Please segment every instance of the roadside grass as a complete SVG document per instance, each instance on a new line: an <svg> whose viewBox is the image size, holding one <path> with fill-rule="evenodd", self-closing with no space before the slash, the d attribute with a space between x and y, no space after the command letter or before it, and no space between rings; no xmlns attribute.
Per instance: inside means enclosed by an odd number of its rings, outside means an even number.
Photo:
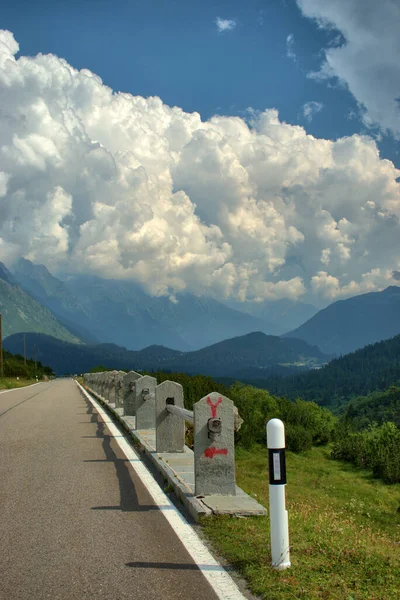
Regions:
<svg viewBox="0 0 400 600"><path fill-rule="evenodd" d="M21 379L17 381L15 377L11 377L9 378L3 377L5 378L0 378L0 390L19 388L27 386L36 383L36 379L32 378L33 379L25 379L19 378Z"/></svg>
<svg viewBox="0 0 400 600"><path fill-rule="evenodd" d="M346 463L330 459L328 447L313 449L302 454L287 453L287 487L286 491L292 568L279 572L271 570L269 517L240 518L216 517L202 522L206 534L216 548L246 579L252 592L265 600L287 600L294 599L317 600L390 600L400 598L400 484L388 486L370 476L368 472L360 470ZM268 508L268 464L266 448L258 447L248 451L239 448L236 452L236 470L237 484Z"/></svg>

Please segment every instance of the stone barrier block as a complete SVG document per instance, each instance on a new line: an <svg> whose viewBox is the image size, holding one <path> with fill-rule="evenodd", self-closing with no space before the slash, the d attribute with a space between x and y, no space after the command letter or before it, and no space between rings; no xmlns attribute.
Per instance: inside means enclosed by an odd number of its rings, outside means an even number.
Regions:
<svg viewBox="0 0 400 600"><path fill-rule="evenodd" d="M136 408L136 429L155 429L155 389L157 385L157 381L156 378L149 376L144 376L137 380L135 386Z"/></svg>
<svg viewBox="0 0 400 600"><path fill-rule="evenodd" d="M216 392L212 392L194 404L194 446L195 496L213 494L236 495L234 452L234 403L228 398Z"/></svg>
<svg viewBox="0 0 400 600"><path fill-rule="evenodd" d="M136 381L143 376L133 370L124 375L123 380L123 407L125 416L134 416L136 411L136 393L135 389L136 385Z"/></svg>
<svg viewBox="0 0 400 600"><path fill-rule="evenodd" d="M111 378L112 377L111 372L106 372L104 376L103 387L103 396L104 400L109 401L109 394Z"/></svg>
<svg viewBox="0 0 400 600"><path fill-rule="evenodd" d="M127 374L123 371L118 371L115 375L114 381L115 387L115 404L116 408L120 408L123 407L123 377Z"/></svg>
<svg viewBox="0 0 400 600"><path fill-rule="evenodd" d="M109 389L108 400L110 404L114 404L115 406L116 399L116 395L115 378L118 372L118 371L115 370L109 373Z"/></svg>
<svg viewBox="0 0 400 600"><path fill-rule="evenodd" d="M167 403L172 404L177 407L184 408L183 388L179 383L169 381L165 381L156 387L155 394L156 443L156 452L184 452L185 438L185 423L184 418L174 414L169 413L166 409Z"/></svg>
<svg viewBox="0 0 400 600"><path fill-rule="evenodd" d="M111 399L114 399L114 372L107 372L106 376L105 385L105 392L104 397L107 402L111 402Z"/></svg>
<svg viewBox="0 0 400 600"><path fill-rule="evenodd" d="M107 378L107 372L103 372L98 374L97 393L103 398L105 398L105 393Z"/></svg>

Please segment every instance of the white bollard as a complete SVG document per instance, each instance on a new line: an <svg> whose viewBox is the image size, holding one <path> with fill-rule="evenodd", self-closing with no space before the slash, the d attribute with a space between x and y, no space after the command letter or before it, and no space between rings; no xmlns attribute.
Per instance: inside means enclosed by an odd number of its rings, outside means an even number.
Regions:
<svg viewBox="0 0 400 600"><path fill-rule="evenodd" d="M286 468L285 453L285 436L284 425L282 421L278 419L271 419L267 424L267 441L269 460L269 487L270 509L271 555L272 553L272 567L277 570L284 570L291 566L289 552L289 538L288 515L285 505Z"/></svg>

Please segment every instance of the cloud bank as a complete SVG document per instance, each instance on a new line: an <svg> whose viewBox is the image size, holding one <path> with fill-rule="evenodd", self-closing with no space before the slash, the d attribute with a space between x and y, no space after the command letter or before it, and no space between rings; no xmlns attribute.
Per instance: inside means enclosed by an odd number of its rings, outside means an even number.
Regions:
<svg viewBox="0 0 400 600"><path fill-rule="evenodd" d="M378 126L386 133L390 133L400 139L400 9L399 0L296 0L304 16L315 19L321 28L339 30L343 37L332 39L332 46L324 50L325 58L319 71L310 75L317 79L326 79L337 78L346 85L359 104L366 126Z"/></svg>
<svg viewBox="0 0 400 600"><path fill-rule="evenodd" d="M396 179L400 174L389 161L381 160L374 140L356 135L336 141L312 138L303 128L281 122L277 111L271 108L260 113L249 111L249 119L217 116L203 123L198 113L188 114L179 108L166 106L158 97L145 98L114 92L89 70L75 71L66 61L52 55L14 58L19 48L10 32L0 33L0 260L9 265L21 255L56 272L92 273L111 278L132 279L141 283L151 294L173 296L183 290L225 298L249 299L300 298L330 300L363 291L378 289L395 282L400 266L399 244L400 186Z"/></svg>

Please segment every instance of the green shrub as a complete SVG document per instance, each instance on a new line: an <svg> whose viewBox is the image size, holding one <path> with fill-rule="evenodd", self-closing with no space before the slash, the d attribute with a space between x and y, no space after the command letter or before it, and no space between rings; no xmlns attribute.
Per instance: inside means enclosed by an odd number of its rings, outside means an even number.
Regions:
<svg viewBox="0 0 400 600"><path fill-rule="evenodd" d="M312 433L302 425L298 424L289 423L286 428L286 445L287 449L293 452L298 453L306 450L311 449L313 440L312 437Z"/></svg>
<svg viewBox="0 0 400 600"><path fill-rule="evenodd" d="M235 403L244 422L236 437L237 444L249 449L255 443L266 445L266 424L272 418L278 418L282 420L285 426L286 434L286 447L293 452L299 452L307 450L313 445L325 444L331 441L336 419L329 410L320 407L312 402L307 402L299 399L294 402L283 398L274 397L266 390L240 384L235 384L229 391L229 396Z"/></svg>
<svg viewBox="0 0 400 600"><path fill-rule="evenodd" d="M332 451L332 458L344 460L351 462L359 467L370 469L375 477L379 477L386 483L396 483L400 482L400 431L393 422L386 422L379 427L374 425L360 432L355 432L350 429L348 423L342 422L337 429L335 436L335 441Z"/></svg>

